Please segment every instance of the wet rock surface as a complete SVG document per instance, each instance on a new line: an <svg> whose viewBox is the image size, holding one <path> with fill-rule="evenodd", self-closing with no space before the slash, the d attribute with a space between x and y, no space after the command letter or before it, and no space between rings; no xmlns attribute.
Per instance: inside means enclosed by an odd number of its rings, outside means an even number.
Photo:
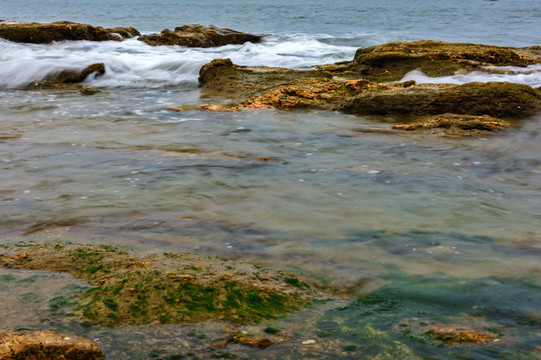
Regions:
<svg viewBox="0 0 541 360"><path fill-rule="evenodd" d="M100 360L105 358L104 354L98 346L89 340L79 339L69 337L50 331L19 331L15 332L0 333L0 360L50 360L54 359L71 360Z"/></svg>
<svg viewBox="0 0 541 360"><path fill-rule="evenodd" d="M334 110L363 115L409 114L414 115L432 115L448 113L467 115L487 115L497 117L517 117L533 115L541 110L541 92L526 85L510 83L469 83L461 85L445 84L428 84L416 85L414 81L399 83L383 84L364 79L350 80L337 77L320 70L298 71L276 68L235 66L229 59L218 59L204 66L201 70L199 80L203 87L226 94L233 94L232 98L250 97L240 103L241 108L279 108L283 109L304 108ZM263 94L248 97L257 93Z"/></svg>
<svg viewBox="0 0 541 360"><path fill-rule="evenodd" d="M166 28L159 34L142 35L138 39L152 46L169 45L167 46L176 45L188 47L201 47L205 48L212 47L216 47L231 44L243 44L246 42L259 43L264 35L258 35L239 32L228 28L219 28L213 25L205 26L194 24L177 27L172 31Z"/></svg>
<svg viewBox="0 0 541 360"><path fill-rule="evenodd" d="M449 343L456 343L460 344L469 343L484 343L491 340L493 341L497 340L497 336L495 334L485 331L477 330L467 327L437 327L427 332L427 335L432 337L437 340L443 341Z"/></svg>
<svg viewBox="0 0 541 360"><path fill-rule="evenodd" d="M507 47L461 43L451 43L432 41L418 41L414 42L392 42L377 46L362 48L357 51L353 61L350 65L352 70L356 69L362 74L390 78L400 78L410 71L419 69L429 76L438 76L451 75L458 71L470 72L486 66L515 66L522 67L533 64L539 63L539 58L532 50Z"/></svg>
<svg viewBox="0 0 541 360"><path fill-rule="evenodd" d="M541 96L540 92L526 85L501 82L492 82L490 83L469 83L461 85L441 84L428 84L412 86L407 88L392 88L365 92L345 101L340 107L342 111L361 115L370 114L384 115L391 114L409 114L418 115L451 113L467 115L488 115L496 117L517 117L533 115L541 110Z"/></svg>
<svg viewBox="0 0 541 360"><path fill-rule="evenodd" d="M77 69L66 69L49 74L45 79L39 82L29 85L30 88L48 88L81 86L81 82L85 81L87 77L93 74L96 76L102 76L106 71L104 63L95 63L97 64L92 64L81 70ZM89 95L90 87L86 89L81 89L81 94Z"/></svg>
<svg viewBox="0 0 541 360"><path fill-rule="evenodd" d="M87 24L83 24L66 21L46 23L34 23L0 22L0 37L10 41L23 43L47 44L54 41L75 40L104 41L120 41L124 39L140 35L136 29L131 27L119 27L108 29L101 27L97 27Z"/></svg>
<svg viewBox="0 0 541 360"><path fill-rule="evenodd" d="M429 131L435 133L443 132L446 135L462 135L476 133L484 133L502 131L511 126L509 123L503 120L486 115L480 116L475 116L451 114L443 114L437 116L431 117L422 122L419 122L411 124L393 125L392 129L407 131Z"/></svg>
<svg viewBox="0 0 541 360"><path fill-rule="evenodd" d="M390 43L358 50L353 61L331 65L326 65L302 71L279 68L240 66L233 64L230 59L217 59L203 66L200 71L199 82L205 93L211 96L221 94L237 104L224 106L208 104L204 105L204 110L219 111L230 111L254 108L301 109L335 110L358 115L403 115L416 116L453 114L434 119L423 126L416 126L415 130L445 128L448 133L454 131L491 131L500 130L508 126L501 118L507 119L531 116L541 111L541 90L526 85L502 82L455 84L417 84L413 81L396 82L411 70L419 69L429 76L453 75L457 72L484 71L498 72L486 66L514 66L523 67L541 62L535 48L514 48L472 44L419 41L407 43ZM463 116L490 116L491 120L468 118ZM414 127L402 127L404 131Z"/></svg>

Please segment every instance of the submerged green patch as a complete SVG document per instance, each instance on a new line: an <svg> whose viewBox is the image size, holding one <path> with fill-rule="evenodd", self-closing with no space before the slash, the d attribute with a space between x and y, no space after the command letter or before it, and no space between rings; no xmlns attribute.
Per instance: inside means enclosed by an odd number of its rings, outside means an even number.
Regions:
<svg viewBox="0 0 541 360"><path fill-rule="evenodd" d="M343 347L356 352L361 358L385 354L385 358L397 359L417 357L422 358L454 359L459 358L486 358L487 354L500 358L531 358L538 343L537 335L541 329L541 323L535 315L541 313L541 280L532 278L514 278L492 277L476 279L463 279L444 276L434 277L415 276L396 273L388 277L392 282L366 296L353 301L346 306L328 311L318 322L319 337L332 337L344 343ZM510 347L509 342L521 345ZM483 339L478 341L469 339Z"/></svg>
<svg viewBox="0 0 541 360"><path fill-rule="evenodd" d="M258 322L290 312L311 301L309 286L295 277L286 277L280 274L265 275L263 271L249 265L242 265L242 269L237 269L234 263L225 264L223 260L211 257L201 258L186 254L163 254L139 258L130 253L106 246L79 246L71 244L54 244L24 249L26 253L4 256L10 267L60 271L67 271L80 278L88 281L95 287L88 289L80 289L73 304L63 297L56 297L50 300L50 311L57 312L67 306L74 306L79 317L83 319L84 326L99 325L138 325L195 322L213 319L239 323ZM0 281L14 281L15 276L9 274L0 276Z"/></svg>

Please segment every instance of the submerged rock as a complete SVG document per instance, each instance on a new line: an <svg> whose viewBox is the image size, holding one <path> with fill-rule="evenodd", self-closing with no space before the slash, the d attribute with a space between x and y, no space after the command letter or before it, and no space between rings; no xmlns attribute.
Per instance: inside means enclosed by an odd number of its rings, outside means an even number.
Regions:
<svg viewBox="0 0 541 360"><path fill-rule="evenodd" d="M509 123L503 120L486 115L480 116L460 115L447 113L442 115L431 117L423 122L410 124L398 125L394 125L392 128L396 130L413 131L421 131L442 132L446 135L471 135L472 133L483 132L495 132L503 130L511 126Z"/></svg>
<svg viewBox="0 0 541 360"><path fill-rule="evenodd" d="M138 31L131 27L119 27L108 29L101 27L97 27L87 24L82 24L65 21L60 22L44 23L0 23L0 37L10 41L24 43L46 44L54 41L75 40L104 41L120 41L124 39L140 35Z"/></svg>
<svg viewBox="0 0 541 360"><path fill-rule="evenodd" d="M152 46L167 45L176 45L190 47L201 47L205 48L212 47L216 47L231 44L243 44L246 42L259 43L264 35L258 35L239 32L228 28L219 28L213 25L205 26L194 24L176 27L174 31L165 28L160 34L142 35L138 39Z"/></svg>
<svg viewBox="0 0 541 360"><path fill-rule="evenodd" d="M484 343L491 340L494 341L498 341L497 337L495 334L484 331L477 331L471 328L467 327L437 327L427 332L426 335L435 339L449 343Z"/></svg>
<svg viewBox="0 0 541 360"><path fill-rule="evenodd" d="M100 360L106 358L100 348L94 343L88 340L80 339L75 339L61 335L55 332L47 331L20 331L16 332L0 333L0 359L5 360L16 360L20 359L35 360L48 360L52 359L75 360Z"/></svg>
<svg viewBox="0 0 541 360"><path fill-rule="evenodd" d="M94 88L89 86L84 86L80 88L79 91L82 95L93 95L104 92L102 91L104 90Z"/></svg>

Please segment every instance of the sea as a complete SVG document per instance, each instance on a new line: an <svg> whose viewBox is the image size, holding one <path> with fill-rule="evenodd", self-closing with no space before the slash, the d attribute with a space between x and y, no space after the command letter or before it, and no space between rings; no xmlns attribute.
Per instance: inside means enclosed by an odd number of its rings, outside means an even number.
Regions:
<svg viewBox="0 0 541 360"><path fill-rule="evenodd" d="M396 41L432 40L520 47L541 46L541 0L408 0L315 0L311 1L183 0L0 0L1 21L48 22L65 20L107 27L132 26L144 34L196 23L267 35L261 44L228 45L216 48L152 47L133 39L117 42L67 41L44 45L14 43L0 39L0 244L60 241L114 245L145 253L172 251L218 256L294 272L319 284L336 298L269 323L287 330L293 338L264 350L238 347L233 357L262 359L541 359L541 114L512 121L513 129L502 134L462 139L372 131L405 121L398 116L360 116L318 110L291 111L264 109L237 112L173 111L179 107L224 101L198 87L199 68L214 59L229 58L236 64L308 69L316 65L352 60L356 49ZM193 353L179 335L193 333L193 325L149 328L87 329L63 323L42 308L32 316L0 316L0 331L53 328L94 339L110 359L200 358L209 352ZM43 274L34 289L0 282L0 297L11 311L24 313L64 291L65 275ZM540 64L522 68L506 68L506 73L481 72L433 78L415 70L403 79L426 83L453 83L506 81L541 87ZM86 79L85 84L103 91L86 97L72 89L31 89L27 86L68 68L82 68L103 61L107 73ZM433 340L425 330L431 327L468 327L494 333L498 340L478 345L446 345ZM219 336L221 324L194 325L205 337Z"/></svg>

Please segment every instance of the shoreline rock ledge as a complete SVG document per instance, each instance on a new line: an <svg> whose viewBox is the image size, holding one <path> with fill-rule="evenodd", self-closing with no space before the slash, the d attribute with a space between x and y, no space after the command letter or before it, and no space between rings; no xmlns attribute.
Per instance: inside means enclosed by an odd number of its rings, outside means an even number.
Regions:
<svg viewBox="0 0 541 360"><path fill-rule="evenodd" d="M473 44L418 41L419 42L389 43L374 47L359 49L352 61L320 66L308 70L236 65L229 59L216 59L202 67L199 74L199 83L203 91L222 102L225 97L229 102L227 106L208 104L201 106L201 110L220 111L234 111L258 108L331 110L358 115L408 115L410 120L424 120L414 126L398 126L394 130L417 130L441 128L457 133L470 133L474 130L485 131L498 131L511 126L504 120L524 118L541 112L541 87L533 88L527 85L507 82L473 82L462 84L417 84L414 80L402 81L407 72L418 69L430 76L444 76L475 71L482 71L490 73L505 73L506 69L495 66L511 66L524 67L534 64L541 64L541 58L533 48L515 48Z"/></svg>
<svg viewBox="0 0 541 360"><path fill-rule="evenodd" d="M103 360L105 356L101 349L92 341L68 337L51 331L19 331L15 332L0 333L0 360L50 360L54 359L71 360Z"/></svg>
<svg viewBox="0 0 541 360"><path fill-rule="evenodd" d="M61 22L43 23L0 22L0 37L13 42L23 43L46 44L56 41L72 40L107 41L122 41L123 39L135 37L140 35L139 31L132 27L121 27L109 28L97 27L87 24L83 24L66 21L59 21Z"/></svg>

